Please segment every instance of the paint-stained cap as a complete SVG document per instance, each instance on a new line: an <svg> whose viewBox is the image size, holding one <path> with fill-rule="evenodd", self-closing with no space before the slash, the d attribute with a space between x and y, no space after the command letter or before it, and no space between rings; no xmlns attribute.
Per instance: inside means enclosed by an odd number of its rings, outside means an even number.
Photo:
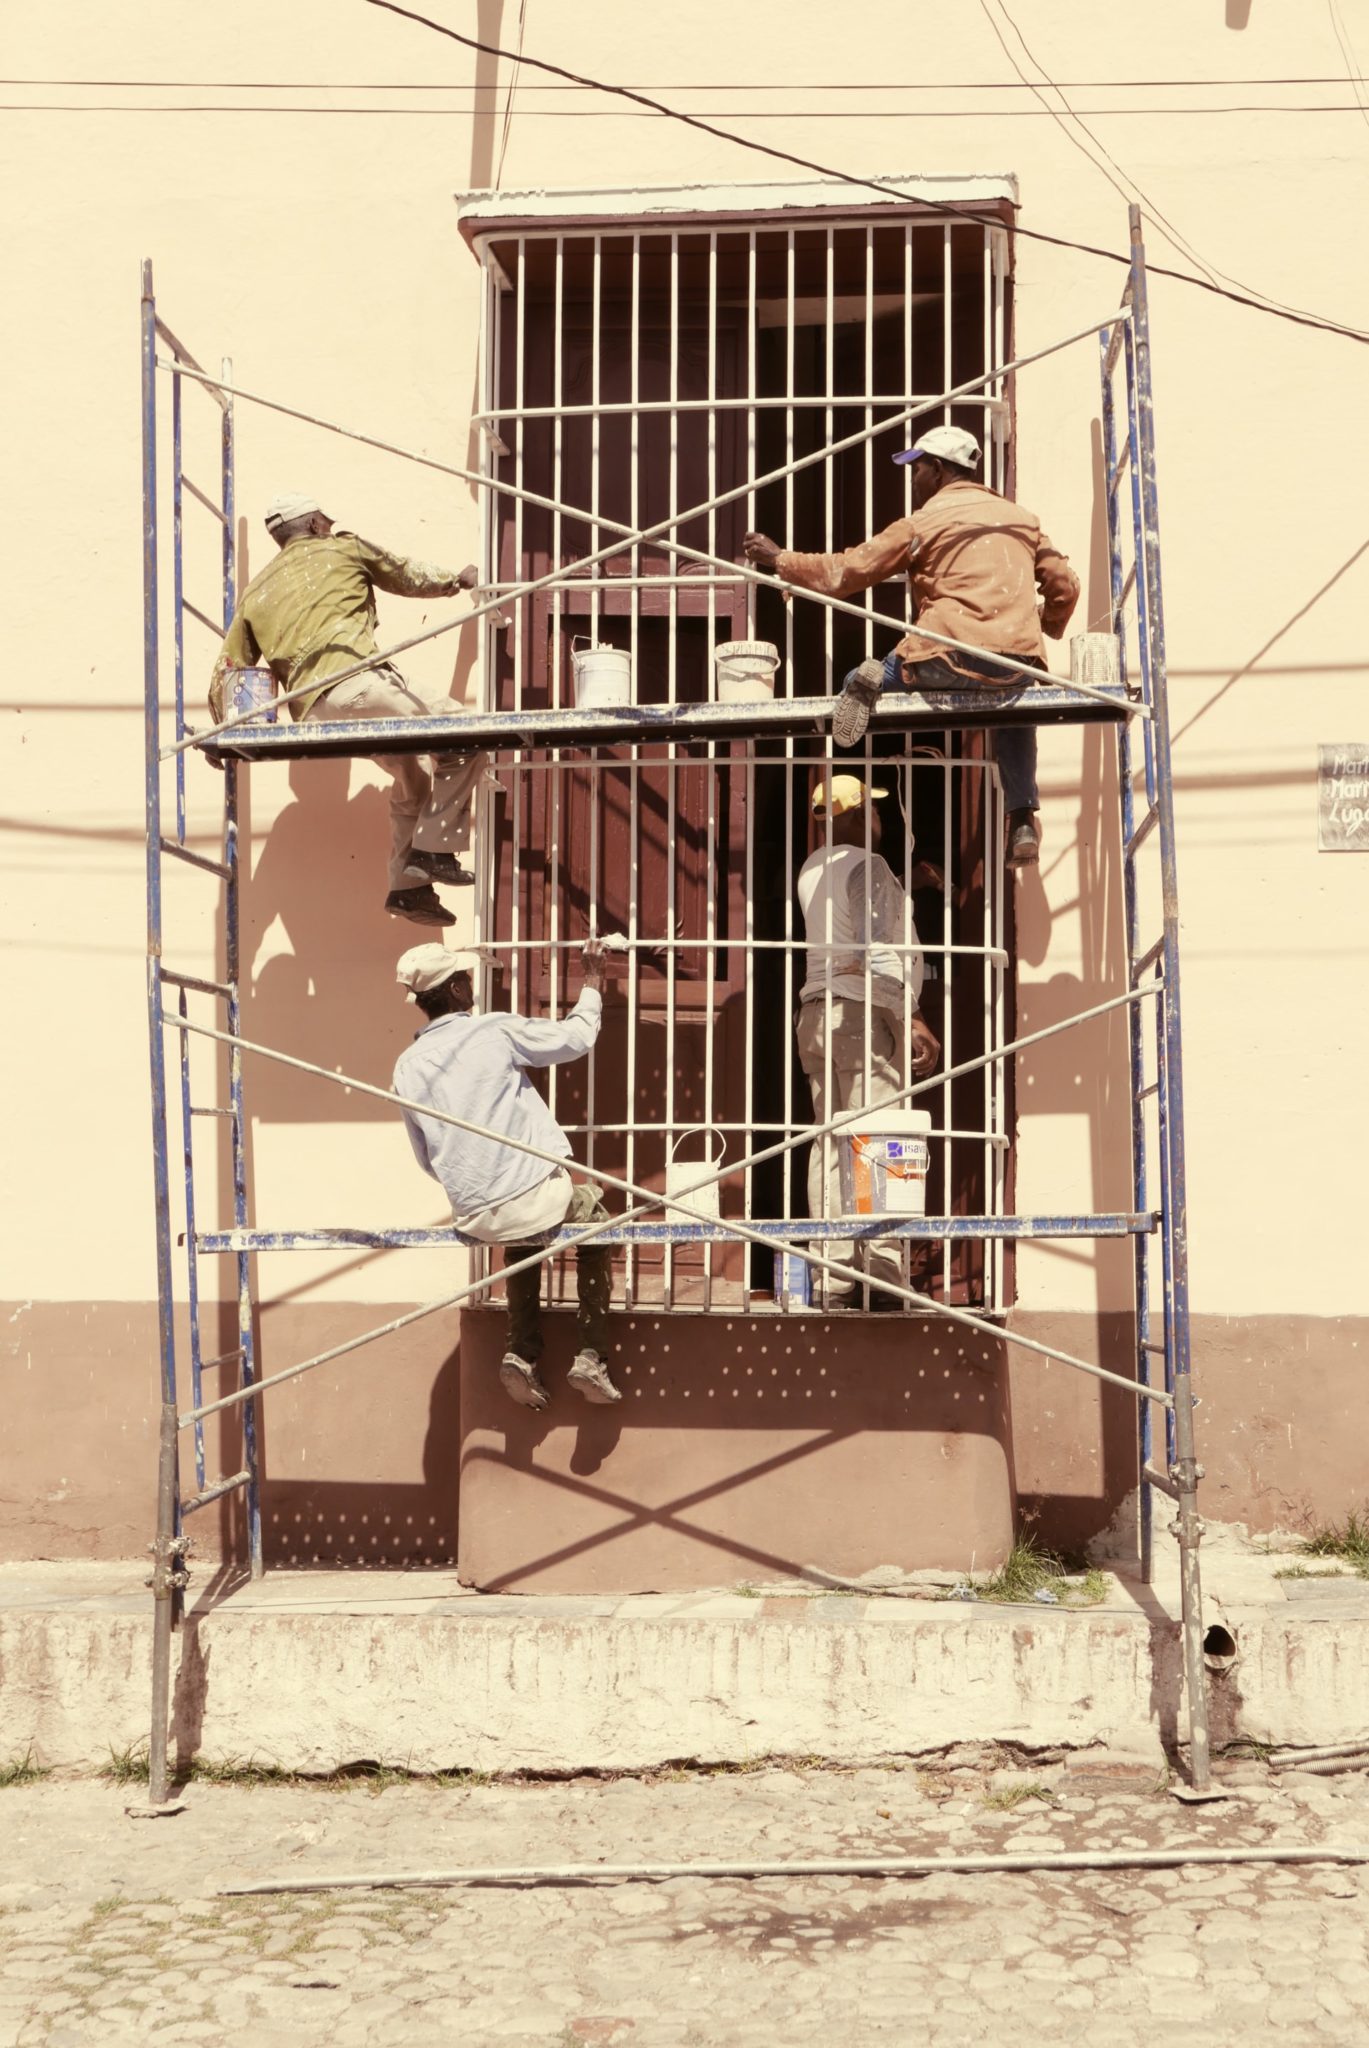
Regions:
<svg viewBox="0 0 1369 2048"><path fill-rule="evenodd" d="M277 495L267 506L264 517L268 532L280 525L322 510L321 505L315 496L297 492L284 492Z"/></svg>
<svg viewBox="0 0 1369 2048"><path fill-rule="evenodd" d="M912 463L921 457L935 457L965 468L976 468L981 460L980 443L967 431L950 425L941 425L931 429L911 447L894 455L893 461L898 464Z"/></svg>

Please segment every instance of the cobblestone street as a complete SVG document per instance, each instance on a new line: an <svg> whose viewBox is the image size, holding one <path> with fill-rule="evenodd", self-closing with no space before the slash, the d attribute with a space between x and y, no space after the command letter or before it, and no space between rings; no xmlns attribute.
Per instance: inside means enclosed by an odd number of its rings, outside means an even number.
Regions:
<svg viewBox="0 0 1369 2048"><path fill-rule="evenodd" d="M1369 2035L1365 1870L1332 1864L860 1879L680 1880L567 1887L339 1891L250 1898L219 1897L222 1888L275 1878L567 1861L689 1860L1152 1847L1369 1843L1369 1787L1363 1777L1276 1777L1254 1762L1235 1768L1226 1802L1189 1808L1146 1782L1119 1782L1088 1766L994 1769L981 1757L958 1768L781 1769L549 1783L191 1784L182 1814L152 1821L126 1818L134 1787L52 1780L0 1791L0 2045L8 2048L84 2048L87 2043L416 2044L734 2044L896 2041L1151 2045L1159 2025L1181 2025L1186 2048L1251 2041L1362 2043Z"/></svg>

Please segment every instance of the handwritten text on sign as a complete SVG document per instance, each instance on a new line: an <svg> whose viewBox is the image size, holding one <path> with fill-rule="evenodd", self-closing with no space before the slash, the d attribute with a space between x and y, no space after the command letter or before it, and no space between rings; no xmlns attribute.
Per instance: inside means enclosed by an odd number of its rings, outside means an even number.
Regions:
<svg viewBox="0 0 1369 2048"><path fill-rule="evenodd" d="M1319 748L1318 806L1318 845L1321 850L1369 852L1369 743L1322 744Z"/></svg>

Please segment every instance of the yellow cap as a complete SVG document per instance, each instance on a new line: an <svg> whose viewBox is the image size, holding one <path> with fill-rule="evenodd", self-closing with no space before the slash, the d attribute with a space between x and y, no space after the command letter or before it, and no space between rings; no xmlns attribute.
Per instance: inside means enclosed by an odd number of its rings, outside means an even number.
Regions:
<svg viewBox="0 0 1369 2048"><path fill-rule="evenodd" d="M811 810L815 816L825 816L830 808L831 814L835 816L863 807L867 799L878 800L888 795L888 790L875 787L868 791L860 778L847 774L838 774L831 778L829 799L829 784L821 782L815 787L811 800Z"/></svg>

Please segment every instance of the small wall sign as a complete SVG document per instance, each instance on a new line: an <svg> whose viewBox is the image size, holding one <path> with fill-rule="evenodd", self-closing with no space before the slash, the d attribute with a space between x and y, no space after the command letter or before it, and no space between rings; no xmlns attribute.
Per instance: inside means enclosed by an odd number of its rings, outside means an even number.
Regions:
<svg viewBox="0 0 1369 2048"><path fill-rule="evenodd" d="M1319 747L1318 799L1318 850L1369 852L1369 742L1324 744Z"/></svg>

